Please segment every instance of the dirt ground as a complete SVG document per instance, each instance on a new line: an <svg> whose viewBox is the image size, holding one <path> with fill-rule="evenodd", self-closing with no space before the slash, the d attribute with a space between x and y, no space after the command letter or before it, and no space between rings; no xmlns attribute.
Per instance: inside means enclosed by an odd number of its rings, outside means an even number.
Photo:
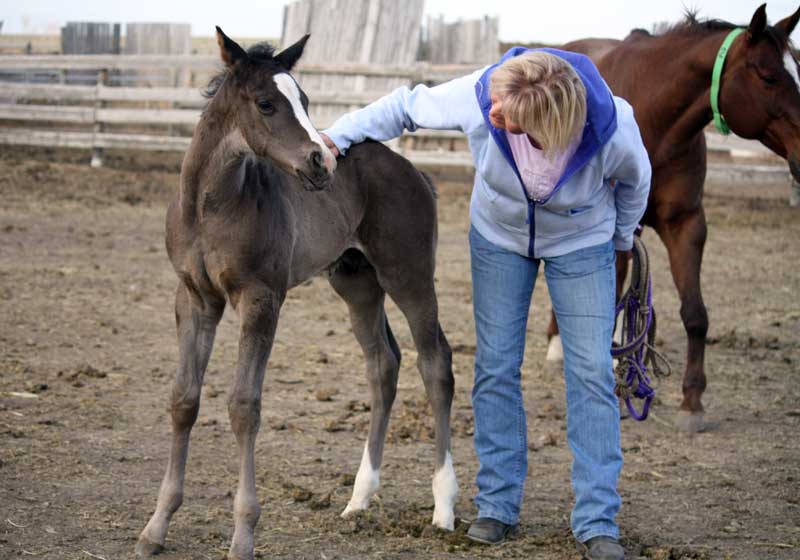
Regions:
<svg viewBox="0 0 800 560"><path fill-rule="evenodd" d="M122 157L114 168L91 170L79 156L32 150L12 152L3 147L0 166L0 558L82 559L131 557L136 538L152 511L166 460L169 426L166 402L176 357L172 303L176 281L163 247L164 204L177 184L175 162L137 168ZM437 278L443 327L455 351L454 460L461 487L456 512L460 519L453 535L431 530L433 451L429 415L408 328L392 303L388 312L404 356L379 496L368 513L344 521L338 516L348 500L366 432L368 394L362 357L349 328L345 307L321 277L289 293L266 378L262 428L257 449L257 483L263 511L256 535L258 557L304 559L392 558L578 558L569 533L570 489L563 380L559 368L543 364L548 303L545 282L536 287L523 378L529 420L530 462L520 539L493 549L470 546L462 534L472 518L475 470L470 399L474 345L467 244L469 186L440 183L440 239ZM653 256L655 300L660 313L659 345L677 372L662 382L652 417L645 423L623 420L624 468L620 485L624 505L619 518L629 556L664 560L684 558L790 559L800 557L800 273L800 212L786 207L787 185L711 186L706 190L710 233L702 277L711 320L706 365L710 384L705 399L709 429L696 437L676 432L671 423L679 402L685 340L663 246L650 231L645 236ZM190 455L184 504L171 523L165 559L222 558L232 533L231 506L238 471L226 411L226 397L236 353L237 318L226 311L212 357Z"/></svg>

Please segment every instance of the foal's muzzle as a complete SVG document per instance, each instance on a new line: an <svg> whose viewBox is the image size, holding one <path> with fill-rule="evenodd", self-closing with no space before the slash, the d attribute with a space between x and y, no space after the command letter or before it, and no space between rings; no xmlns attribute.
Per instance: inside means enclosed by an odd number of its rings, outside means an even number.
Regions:
<svg viewBox="0 0 800 560"><path fill-rule="evenodd" d="M297 174L306 190L311 191L317 191L326 190L330 185L333 179L333 175L326 166L324 157L321 151L315 149L309 156L303 169L297 169Z"/></svg>

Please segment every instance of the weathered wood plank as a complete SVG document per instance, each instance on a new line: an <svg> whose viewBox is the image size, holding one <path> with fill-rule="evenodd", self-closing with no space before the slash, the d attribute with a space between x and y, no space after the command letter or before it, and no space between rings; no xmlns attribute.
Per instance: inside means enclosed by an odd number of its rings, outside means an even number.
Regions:
<svg viewBox="0 0 800 560"><path fill-rule="evenodd" d="M0 119L7 120L42 121L63 122L89 124L95 123L95 112L94 108L88 107L72 107L37 105L23 105L2 103L0 106Z"/></svg>
<svg viewBox="0 0 800 560"><path fill-rule="evenodd" d="M41 121L64 122L88 124L98 123L161 124L182 124L195 125L199 120L201 111L197 110L167 109L129 109L55 106L41 105L0 104L0 119L9 120Z"/></svg>
<svg viewBox="0 0 800 560"><path fill-rule="evenodd" d="M201 91L195 88L149 87L99 87L97 93L98 98L107 101L155 101L172 102L192 104L204 104L206 100L203 96ZM0 91L2 91L2 86L0 86Z"/></svg>
<svg viewBox="0 0 800 560"><path fill-rule="evenodd" d="M201 91L193 88L128 87L86 86L67 86L43 84L6 83L0 82L0 98L45 100L58 101L66 100L87 101L101 100L106 101L136 101L175 102L196 105L204 104L206 100ZM306 92L313 105L365 105L382 97L386 92L344 92L326 91L324 92Z"/></svg>
<svg viewBox="0 0 800 560"><path fill-rule="evenodd" d="M0 143L5 144L27 145L57 147L83 148L87 149L95 147L103 148L132 149L162 151L184 151L189 147L191 139L187 137L179 137L109 133L50 131L15 128L0 128Z"/></svg>
<svg viewBox="0 0 800 560"><path fill-rule="evenodd" d="M127 134L111 133L103 133L95 135L94 145L108 149L136 149L154 151L185 151L189 146L191 142L191 138L187 137Z"/></svg>
<svg viewBox="0 0 800 560"><path fill-rule="evenodd" d="M20 145L54 147L84 148L87 149L92 148L93 133L81 132L53 131L33 130L18 128L0 128L0 143L11 145Z"/></svg>
<svg viewBox="0 0 800 560"><path fill-rule="evenodd" d="M134 149L164 151L186 151L192 139L185 137L105 133L52 131L33 130L17 128L0 128L0 143L5 144L30 145L56 147L89 148L98 147L108 149ZM473 166L470 152L442 152L404 151L394 148L414 163L420 165L465 166Z"/></svg>
<svg viewBox="0 0 800 560"><path fill-rule="evenodd" d="M218 56L202 55L172 55L168 56L158 55L32 55L28 56L2 55L0 59L0 69L88 69L92 70L103 69L168 68L180 67L201 68L212 68L220 66Z"/></svg>
<svg viewBox="0 0 800 560"><path fill-rule="evenodd" d="M146 55L75 55L71 56L51 55L0 55L0 70L109 70L155 68L187 68L212 71L221 67L217 56L196 55L172 55L168 56ZM452 64L432 65L425 63L417 63L405 65L344 63L326 64L304 63L300 61L295 72L305 74L404 78L417 82L440 81L467 74L479 67L475 64Z"/></svg>
<svg viewBox="0 0 800 560"><path fill-rule="evenodd" d="M49 100L56 101L66 100L87 101L94 101L97 93L97 88L94 86L77 86L42 84L14 83L8 83L0 82L0 98Z"/></svg>
<svg viewBox="0 0 800 560"><path fill-rule="evenodd" d="M196 110L170 109L124 109L104 108L97 110L96 120L108 123L151 124L182 124L195 125L199 120L202 111Z"/></svg>

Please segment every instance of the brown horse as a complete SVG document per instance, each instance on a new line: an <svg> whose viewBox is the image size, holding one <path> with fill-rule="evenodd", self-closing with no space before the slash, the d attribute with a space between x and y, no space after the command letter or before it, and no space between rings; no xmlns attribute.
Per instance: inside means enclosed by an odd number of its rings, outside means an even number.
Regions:
<svg viewBox="0 0 800 560"><path fill-rule="evenodd" d="M210 101L198 124L183 163L179 187L167 212L167 251L179 280L175 304L180 358L170 400L173 433L171 448L155 511L138 539L136 555L149 556L162 551L170 519L181 504L190 433L198 414L203 378L211 353L216 327L228 303L241 317L238 361L227 408L239 451L239 483L234 502L234 530L229 557L237 560L254 558L254 530L261 511L255 485L254 446L260 422L262 385L281 306L289 289L322 272L348 305L353 331L365 355L372 399L369 431L351 497L343 515L366 508L379 486L379 475L388 421L396 390L401 355L383 309L387 293L406 316L418 353L417 363L433 409L436 431L433 524L452 531L457 485L450 455L449 418L454 386L450 349L439 325L434 280L435 252L437 232L435 193L429 181L406 160L379 143L367 142L355 147L338 165L307 117L308 100L289 72L301 55L307 37L277 55L267 45L257 45L246 51L218 30L218 40L226 69L210 84Z"/></svg>
<svg viewBox="0 0 800 560"><path fill-rule="evenodd" d="M652 187L643 224L655 229L668 250L672 274L681 302L680 315L689 338L679 426L690 431L701 431L704 426L701 396L706 387L704 354L709 318L701 295L700 271L707 230L702 198L706 169L705 127L712 121L710 90L715 59L723 40L737 26L720 20L698 20L690 13L686 20L659 36L636 30L624 40L587 39L567 44L564 48L591 56L614 93L631 102L653 167ZM720 111L732 131L739 136L760 141L777 154L787 159L793 177L800 181L800 80L789 37L800 18L800 9L771 27L767 24L766 5L761 5L755 12L745 32L737 37L730 48L722 76L719 97ZM548 335L558 333L552 317ZM620 272L623 279L626 262L620 262Z"/></svg>

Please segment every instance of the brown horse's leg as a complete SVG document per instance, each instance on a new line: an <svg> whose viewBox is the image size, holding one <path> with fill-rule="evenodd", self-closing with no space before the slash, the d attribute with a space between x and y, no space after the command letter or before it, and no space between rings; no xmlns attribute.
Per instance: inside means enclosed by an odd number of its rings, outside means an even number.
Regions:
<svg viewBox="0 0 800 560"><path fill-rule="evenodd" d="M329 279L334 289L347 302L353 331L366 358L366 371L371 393L371 415L367 440L355 481L351 499L342 513L343 517L355 512L367 509L371 499L379 489L381 466L386 433L392 406L395 398L400 362L400 351L388 323L384 309L385 292L378 283L373 268L361 257L351 266L342 263L331 275Z"/></svg>
<svg viewBox="0 0 800 560"><path fill-rule="evenodd" d="M563 353L558 326L554 311L551 308L550 321L547 330L548 348L546 356L547 361L557 362L563 361ZM630 257L630 252L617 252L616 269L617 273L616 296L618 302L628 273Z"/></svg>
<svg viewBox="0 0 800 560"><path fill-rule="evenodd" d="M170 453L165 475L160 490L155 512L140 535L136 548L136 555L149 556L159 553L163 548L170 519L181 504L183 496L184 476L191 430L198 413L202 382L212 349L216 328L224 310L224 301L204 303L197 297L192 298L185 284L180 284L177 291L175 305L179 347L179 365L170 400L173 433Z"/></svg>
<svg viewBox="0 0 800 560"><path fill-rule="evenodd" d="M256 495L254 453L256 437L260 426L261 396L265 369L275 335L280 307L283 300L283 294L277 294L264 286L246 288L241 294L238 307L241 320L238 360L233 387L228 402L228 409L231 426L237 441L240 465L238 486L234 501L234 532L228 558L235 560L251 560L254 554L254 530L260 515L260 506Z"/></svg>
<svg viewBox="0 0 800 560"><path fill-rule="evenodd" d="M706 377L704 371L704 361L705 341L708 328L708 318L706 308L703 302L700 283L700 273L703 251L707 233L706 222L703 207L699 206L696 210L673 219L666 223L660 223L656 228L669 253L671 271L681 302L680 314L688 337L687 363L683 381L683 401L681 405L681 415L678 421L679 427L688 431L694 432L704 430L703 407L701 398L706 386Z"/></svg>

